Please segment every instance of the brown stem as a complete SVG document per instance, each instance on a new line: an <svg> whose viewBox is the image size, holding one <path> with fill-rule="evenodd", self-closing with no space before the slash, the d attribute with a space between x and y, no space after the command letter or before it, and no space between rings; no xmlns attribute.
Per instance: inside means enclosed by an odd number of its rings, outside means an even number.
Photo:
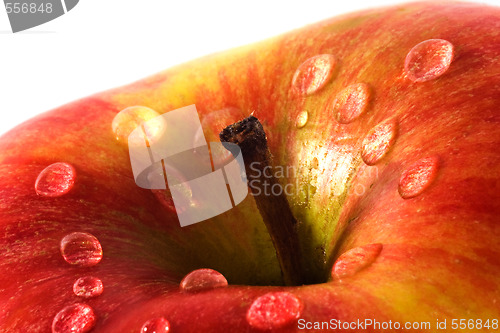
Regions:
<svg viewBox="0 0 500 333"><path fill-rule="evenodd" d="M300 248L297 231L297 222L292 213L284 191L280 191L280 195L269 194L269 189L273 189L275 184L281 186L272 173L264 172L272 168L272 156L267 145L267 139L263 127L257 118L253 116L249 117L227 127L219 134L222 143L227 142L236 144L240 147L244 162L248 181L252 181L250 188L262 217L273 242L284 280L286 285L303 285L304 280L302 263L300 253Z"/></svg>

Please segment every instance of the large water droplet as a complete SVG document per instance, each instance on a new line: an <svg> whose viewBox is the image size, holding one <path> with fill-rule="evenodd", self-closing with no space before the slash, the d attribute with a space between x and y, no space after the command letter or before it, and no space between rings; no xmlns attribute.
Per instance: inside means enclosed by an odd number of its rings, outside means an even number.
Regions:
<svg viewBox="0 0 500 333"><path fill-rule="evenodd" d="M308 120L308 112L306 111L302 111L297 115L296 122L296 126L297 128L301 128L305 126Z"/></svg>
<svg viewBox="0 0 500 333"><path fill-rule="evenodd" d="M112 122L112 129L115 136L118 141L134 146L143 146L145 141L148 146L159 139L167 127L165 122L158 112L144 106L131 106L119 112L114 118ZM141 125L142 131L141 135L137 135L130 136L131 132Z"/></svg>
<svg viewBox="0 0 500 333"><path fill-rule="evenodd" d="M280 328L292 323L298 319L302 313L303 305L301 301L294 295L288 292L272 292L262 295L254 301L248 310L246 317L249 324L253 327L260 329L267 330Z"/></svg>
<svg viewBox="0 0 500 333"><path fill-rule="evenodd" d="M341 279L345 277L351 276L370 265L376 260L380 253L384 245L376 243L354 248L342 254L337 260L334 265L332 269L332 279Z"/></svg>
<svg viewBox="0 0 500 333"><path fill-rule="evenodd" d="M103 290L103 284L101 280L95 277L90 276L86 276L80 278L76 280L73 286L73 290L76 296L85 298L89 298L96 297L102 294Z"/></svg>
<svg viewBox="0 0 500 333"><path fill-rule="evenodd" d="M80 232L75 232L65 236L61 241L60 246L61 253L66 262L72 265L87 267L95 265L101 261L103 254L102 248L100 243L96 237L88 233Z"/></svg>
<svg viewBox="0 0 500 333"><path fill-rule="evenodd" d="M393 145L396 140L397 130L397 121L390 119L383 122L373 128L364 139L362 145L363 147L361 155L364 162L368 165L373 165L375 164L384 157Z"/></svg>
<svg viewBox="0 0 500 333"><path fill-rule="evenodd" d="M85 304L81 303L78 303L68 306L63 309L54 317L52 325L52 333L85 333L90 331L94 327L96 320L96 316L92 308Z"/></svg>
<svg viewBox="0 0 500 333"><path fill-rule="evenodd" d="M299 66L294 75L292 81L292 86L300 93L306 95L312 94L321 89L332 77L337 62L334 56L329 54L322 54L308 59Z"/></svg>
<svg viewBox="0 0 500 333"><path fill-rule="evenodd" d="M35 182L35 190L38 195L49 197L59 197L69 192L73 188L76 177L76 171L73 166L67 163L59 162L47 166L38 176Z"/></svg>
<svg viewBox="0 0 500 333"><path fill-rule="evenodd" d="M337 121L342 124L346 124L353 121L366 111L370 98L370 89L368 85L364 83L356 83L347 87L338 94L333 104L333 109L334 115Z"/></svg>
<svg viewBox="0 0 500 333"><path fill-rule="evenodd" d="M228 283L225 277L220 273L214 270L210 269L198 269L191 272L184 277L180 283L180 287L182 291L190 292L194 292L204 290L217 288L222 287L226 287Z"/></svg>
<svg viewBox="0 0 500 333"><path fill-rule="evenodd" d="M452 62L454 54L454 49L452 44L448 41L441 39L429 39L418 44L410 50L405 60L404 69L409 79L415 82L425 82L437 78L446 72Z"/></svg>
<svg viewBox="0 0 500 333"><path fill-rule="evenodd" d="M140 332L143 333L165 333L169 332L170 328L170 323L163 317L158 317L160 318L155 318L148 321L143 325Z"/></svg>
<svg viewBox="0 0 500 333"><path fill-rule="evenodd" d="M439 161L437 157L429 157L420 160L407 167L400 177L398 190L400 195L403 199L408 199L417 196L429 187L437 175Z"/></svg>

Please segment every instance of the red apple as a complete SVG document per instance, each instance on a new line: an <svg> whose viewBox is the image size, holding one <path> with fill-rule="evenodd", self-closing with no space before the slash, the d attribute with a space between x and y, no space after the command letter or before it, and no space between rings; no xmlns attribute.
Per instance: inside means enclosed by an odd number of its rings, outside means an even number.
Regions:
<svg viewBox="0 0 500 333"><path fill-rule="evenodd" d="M324 322L331 327L349 325L352 332L392 331L408 322L420 331L496 331L500 317L500 117L500 8L472 4L424 2L368 11L332 19L250 46L196 60L135 83L73 102L41 115L13 129L0 139L0 222L2 254L0 264L0 332L88 332L236 332L326 330ZM111 124L119 112L131 106L145 106L161 114L193 103L197 107L209 141L217 140L219 130L253 113L262 123L273 158L271 172L285 195L297 224L298 246L291 257L300 262L303 286L284 286L274 246L251 194L235 208L213 219L181 228L168 195L140 188L134 182L126 143ZM118 130L132 123L117 119Z"/></svg>

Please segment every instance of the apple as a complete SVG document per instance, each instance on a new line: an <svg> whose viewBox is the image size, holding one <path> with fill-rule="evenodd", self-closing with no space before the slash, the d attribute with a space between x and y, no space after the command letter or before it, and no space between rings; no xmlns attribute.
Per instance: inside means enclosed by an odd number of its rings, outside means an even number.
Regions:
<svg viewBox="0 0 500 333"><path fill-rule="evenodd" d="M0 283L0 332L257 332L340 331L363 332L398 331L408 327L418 331L497 331L500 317L500 157L500 97L500 8L475 4L422 2L366 11L335 18L256 44L186 63L137 82L70 103L33 118L0 137L0 228L1 232ZM269 180L271 195L258 194L265 186L260 181L240 205L209 220L181 228L168 191L155 192L138 187L133 179L126 138L131 128L152 117L195 103L208 141L218 140L220 133L248 118L264 132L253 148L262 150L264 158L248 179ZM245 164L258 161L258 155L246 157ZM146 134L153 140L157 132L154 128Z"/></svg>

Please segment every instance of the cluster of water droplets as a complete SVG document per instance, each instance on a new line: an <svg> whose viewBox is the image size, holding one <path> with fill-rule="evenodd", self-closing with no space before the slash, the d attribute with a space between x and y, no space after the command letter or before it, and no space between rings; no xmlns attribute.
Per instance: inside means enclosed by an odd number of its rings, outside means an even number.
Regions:
<svg viewBox="0 0 500 333"><path fill-rule="evenodd" d="M248 309L246 319L250 326L264 330L277 329L286 326L298 319L302 312L303 304L293 293L283 291L267 293L255 299ZM443 75L449 67L453 58L453 46L450 42L439 39L431 39L420 43L411 49L404 62L404 70L407 78L414 82L425 82ZM319 92L334 76L338 60L332 55L322 54L308 59L299 66L292 79L292 88L299 94L307 96ZM137 126L142 126L144 137L137 140L154 141L165 129L165 124L148 122L147 129L143 124L146 120L158 119L159 113L149 108L141 106L135 106L124 109L115 116L112 123L112 130L119 141L135 144L128 136ZM371 88L367 83L356 82L347 86L336 95L331 106L332 117L340 124L350 124L360 118L368 109L371 97ZM63 237L60 244L60 250L63 258L68 264L79 267L90 267L96 265L101 261L103 254L101 245L98 239L90 233L82 232L73 232ZM361 158L369 166L375 165L386 156L396 141L398 133L398 119L391 118L380 123L371 129L362 141ZM38 196L54 198L70 193L75 184L77 174L75 168L69 163L59 162L50 165L41 171L35 182L35 189ZM398 191L402 199L409 199L419 195L428 187L436 176L439 164L435 156L421 159L407 166L400 176ZM382 244L369 244L364 246L354 248L341 255L333 266L331 275L334 280L341 280L354 274L374 263L382 250ZM77 332L82 333L89 332L95 325L97 318L92 308L85 303L75 303L65 307L54 317L52 328L53 333ZM180 283L180 292L195 293L226 287L228 283L225 277L217 271L209 269L198 269L186 275ZM76 296L85 299L100 296L103 291L103 283L99 278L92 276L82 276L73 283L73 291ZM155 317L144 323L140 332L157 333L168 332L171 325L165 317ZM296 117L295 126L299 129L305 127L310 117L309 111L300 111Z"/></svg>
<svg viewBox="0 0 500 333"><path fill-rule="evenodd" d="M404 77L415 83L422 83L438 78L447 71L454 57L454 47L449 41L438 39L430 39L415 45L408 53L404 62ZM349 85L335 95L331 106L332 117L340 124L351 124L361 117L368 110L371 98L371 88L367 83L359 82ZM437 176L439 165L439 158L435 156L429 156L415 161L404 167L399 180L398 192L402 199L413 198L423 193L432 183ZM396 143L398 134L398 120L393 117L383 121L372 128L363 139L361 147L361 158L366 165L373 166L382 161ZM313 94L328 83L332 76L324 74L334 72L328 71L324 68L334 68L336 63L334 56L321 55L322 62L329 65L317 66L318 58L314 57L307 60L298 67L292 81L292 88L299 94L306 96ZM354 248L341 255L333 266L331 275L335 281L352 275L372 264L377 258L382 250L382 244L370 244L365 246ZM301 111L296 115L295 126L299 129L304 128L310 118L309 112Z"/></svg>
<svg viewBox="0 0 500 333"><path fill-rule="evenodd" d="M438 39L428 39L414 46L408 53L404 62L404 74L409 80L416 83L426 82L437 78L445 73L449 68L454 56L454 47L449 41ZM323 54L306 60L297 68L292 81L292 88L296 93L306 96L313 94L325 86L332 77L337 62L335 56ZM358 82L349 85L336 94L331 105L332 116L339 124L350 124L357 120L368 110L371 98L371 89L368 83ZM365 164L372 166L383 160L395 144L398 136L398 120L394 118L389 118L374 126L365 137L362 143L361 157ZM398 191L403 199L409 199L422 193L432 182L436 176L438 164L434 157L426 157L406 167L401 176ZM300 111L297 115L295 121L296 128L300 129L306 126L310 116L309 111Z"/></svg>
<svg viewBox="0 0 500 333"><path fill-rule="evenodd" d="M82 232L73 232L63 237L60 243L60 251L63 258L69 265L80 267L90 267L96 265L101 261L103 254L101 245L97 238L90 233ZM39 174L35 182L35 191L40 197L54 198L61 197L68 194L75 186L77 175L75 168L71 164L64 162L58 162L50 165L43 169ZM65 307L57 313L52 322L52 329L53 333L66 333L71 332L82 333L89 332L95 325L97 318L94 311L89 305L82 303L75 303ZM103 291L103 285L101 280L95 277L89 276L85 276L77 279L73 286L73 291L75 295L84 299L99 296Z"/></svg>
<svg viewBox="0 0 500 333"><path fill-rule="evenodd" d="M68 264L78 267L91 267L97 265L101 260L103 256L102 248L98 239L90 233L82 232L73 232L63 237L60 243L60 250L63 258ZM95 312L89 305L82 303L77 303L64 307L54 318L52 327L53 333L60 333L75 332L82 333L89 332L95 325L97 318ZM76 296L85 299L100 296L104 290L102 281L99 278L91 276L84 276L77 279L73 285L73 291Z"/></svg>

